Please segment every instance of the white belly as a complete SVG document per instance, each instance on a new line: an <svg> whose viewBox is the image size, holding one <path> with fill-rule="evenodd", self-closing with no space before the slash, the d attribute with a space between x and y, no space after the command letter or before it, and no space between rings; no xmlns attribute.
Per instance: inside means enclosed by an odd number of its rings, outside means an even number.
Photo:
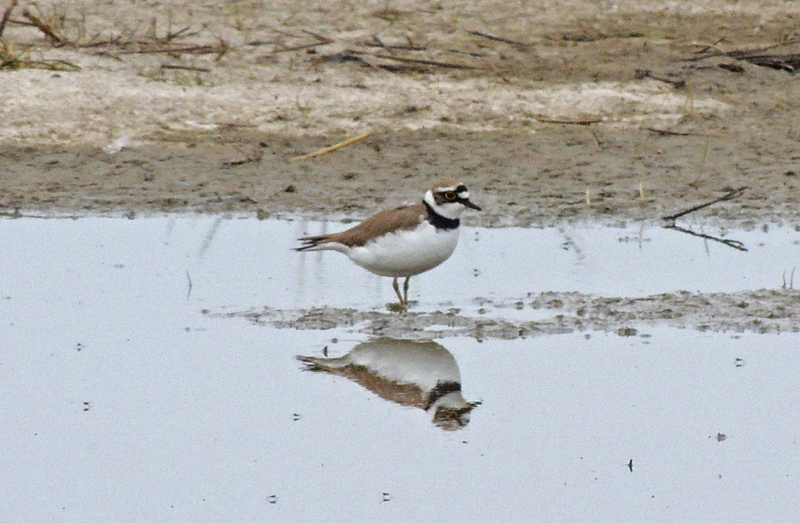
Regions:
<svg viewBox="0 0 800 523"><path fill-rule="evenodd" d="M441 264L451 256L458 242L459 229L438 230L428 222L424 222L414 230L404 230L384 236L361 247L350 248L346 254L358 265L377 275L395 277L409 277L425 272Z"/></svg>

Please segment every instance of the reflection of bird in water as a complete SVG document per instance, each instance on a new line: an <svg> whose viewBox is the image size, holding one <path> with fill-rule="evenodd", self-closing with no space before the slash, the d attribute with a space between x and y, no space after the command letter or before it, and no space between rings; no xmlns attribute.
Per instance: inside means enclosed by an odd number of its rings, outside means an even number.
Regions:
<svg viewBox="0 0 800 523"><path fill-rule="evenodd" d="M305 364L305 370L330 373L351 379L382 398L404 405L423 409L431 415L433 423L445 430L459 430L469 422L471 410L481 402L467 402L461 394L461 378L457 363L453 355L438 343L431 341L414 341L385 338L378 338L358 345L346 355L338 358L324 358L301 356L296 357Z"/></svg>

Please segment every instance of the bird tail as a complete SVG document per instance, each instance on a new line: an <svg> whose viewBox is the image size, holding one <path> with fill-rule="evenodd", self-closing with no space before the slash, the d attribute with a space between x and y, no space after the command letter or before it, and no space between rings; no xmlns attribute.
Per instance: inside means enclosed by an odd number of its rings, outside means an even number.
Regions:
<svg viewBox="0 0 800 523"><path fill-rule="evenodd" d="M331 358L322 358L309 356L298 355L294 357L303 364L303 370L315 372L331 372L333 373L346 367L350 364L350 360L346 356Z"/></svg>
<svg viewBox="0 0 800 523"><path fill-rule="evenodd" d="M313 250L322 244L326 243L328 240L328 235L322 235L318 236L314 236L299 238L301 245L293 249L296 251L301 252L309 250Z"/></svg>

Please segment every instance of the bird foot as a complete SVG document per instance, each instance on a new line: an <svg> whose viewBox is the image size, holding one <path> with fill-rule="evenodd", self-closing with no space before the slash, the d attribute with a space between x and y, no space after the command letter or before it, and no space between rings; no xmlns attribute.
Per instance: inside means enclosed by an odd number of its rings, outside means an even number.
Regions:
<svg viewBox="0 0 800 523"><path fill-rule="evenodd" d="M387 309L391 312L403 313L407 312L410 307L416 306L418 302L416 300L412 300L405 303L394 302L386 305Z"/></svg>

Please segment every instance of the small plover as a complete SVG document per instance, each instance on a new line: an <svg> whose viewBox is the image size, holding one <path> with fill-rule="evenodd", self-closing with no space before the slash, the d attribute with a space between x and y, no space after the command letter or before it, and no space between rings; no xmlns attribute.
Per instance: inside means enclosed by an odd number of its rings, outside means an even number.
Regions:
<svg viewBox="0 0 800 523"><path fill-rule="evenodd" d="M301 251L333 250L343 253L358 265L377 275L393 277L393 287L398 297L402 311L408 307L409 278L435 268L450 257L458 242L460 217L465 208L481 210L479 206L471 202L466 184L455 182L445 182L427 191L421 201L382 211L350 229L337 233L300 238L302 245L294 250ZM397 280L401 277L405 278L402 295Z"/></svg>

